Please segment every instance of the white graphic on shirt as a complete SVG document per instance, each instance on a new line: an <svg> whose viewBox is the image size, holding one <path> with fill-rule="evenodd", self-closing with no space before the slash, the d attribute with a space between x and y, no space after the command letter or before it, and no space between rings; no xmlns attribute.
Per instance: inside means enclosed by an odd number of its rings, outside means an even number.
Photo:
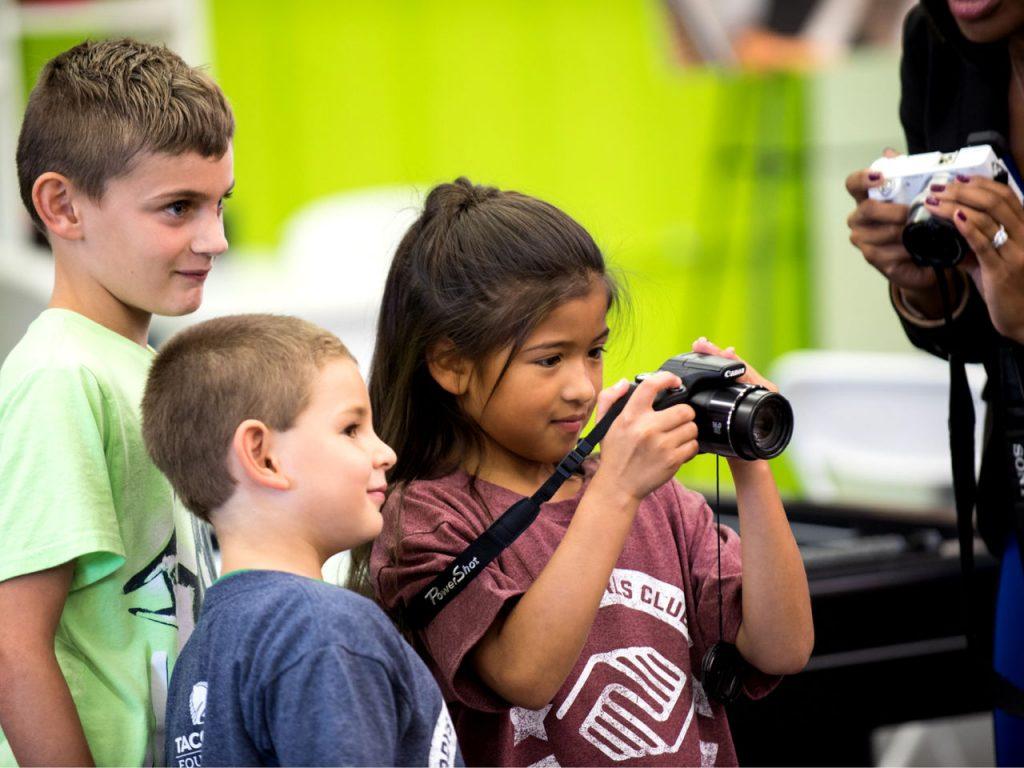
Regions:
<svg viewBox="0 0 1024 768"><path fill-rule="evenodd" d="M553 706L550 704L541 709L533 710L517 707L511 709L509 713L514 729L514 746L518 746L521 742L530 737L534 737L545 741L549 739L543 722Z"/></svg>
<svg viewBox="0 0 1024 768"><path fill-rule="evenodd" d="M693 645L688 633L686 614L686 603L683 591L679 587L660 580L640 571L615 568L611 574L608 587L602 597L599 608L615 605L621 605L651 616L665 623L680 633L685 639L688 645Z"/></svg>
<svg viewBox="0 0 1024 768"><path fill-rule="evenodd" d="M701 755L701 768L712 768L715 764L719 747L718 743L700 741L699 744Z"/></svg>
<svg viewBox="0 0 1024 768"><path fill-rule="evenodd" d="M681 747L694 715L694 704L691 695L689 708L678 734L671 744L651 727L668 721L677 722L682 717L677 708L686 685L687 675L676 665L655 649L648 647L631 647L592 656L568 696L556 712L558 719L564 718L598 665L605 664L623 675L623 681L610 683L601 691L579 729L584 739L611 759L616 761L677 752Z"/></svg>
<svg viewBox="0 0 1024 768"><path fill-rule="evenodd" d="M442 702L437 721L433 732L427 764L431 768L448 768L455 765L457 749L457 741L453 723L446 705Z"/></svg>
<svg viewBox="0 0 1024 768"><path fill-rule="evenodd" d="M701 682L695 676L691 681L693 689L693 697L697 713L703 717L714 718L714 714L707 696Z"/></svg>
<svg viewBox="0 0 1024 768"><path fill-rule="evenodd" d="M189 703L190 713L193 725L200 725L204 724L207 699L207 692L208 686L206 681L200 681L194 685L190 696Z"/></svg>
<svg viewBox="0 0 1024 768"><path fill-rule="evenodd" d="M192 725L198 729L185 734L174 736L174 757L172 765L182 768L200 768L202 764L202 754L204 731L201 727L204 723L207 701L208 686L206 681L201 681L194 684L189 698L189 709Z"/></svg>
<svg viewBox="0 0 1024 768"><path fill-rule="evenodd" d="M527 768L562 768L553 754L547 756L536 762L531 764Z"/></svg>

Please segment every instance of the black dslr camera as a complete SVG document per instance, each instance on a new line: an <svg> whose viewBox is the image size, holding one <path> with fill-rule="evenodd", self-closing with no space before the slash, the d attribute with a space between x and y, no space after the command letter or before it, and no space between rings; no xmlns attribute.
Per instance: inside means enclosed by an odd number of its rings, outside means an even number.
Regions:
<svg viewBox="0 0 1024 768"><path fill-rule="evenodd" d="M660 410L682 403L688 404L695 409L700 451L750 460L774 458L783 452L792 437L794 420L792 408L787 399L760 386L733 383L747 371L744 363L723 357L696 353L685 353L668 360L658 369L676 374L682 381L682 387L665 390L654 400L653 409ZM638 383L650 374L637 375Z"/></svg>

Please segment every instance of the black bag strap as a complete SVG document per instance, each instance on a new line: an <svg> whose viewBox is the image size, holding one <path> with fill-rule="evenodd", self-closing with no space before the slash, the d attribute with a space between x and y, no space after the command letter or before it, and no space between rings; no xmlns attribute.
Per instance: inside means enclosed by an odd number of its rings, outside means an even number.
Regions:
<svg viewBox="0 0 1024 768"><path fill-rule="evenodd" d="M962 579L962 610L968 647L968 657L979 669L980 679L987 680L994 706L1018 717L1024 717L1024 689L1019 688L995 671L992 665L991 654L982 644L978 635L979 620L976 603L971 599L975 584L974 537L974 514L978 493L974 462L975 458L974 438L975 422L974 403L967 378L964 358L961 353L952 351L955 347L951 343L949 356L950 378L949 411L949 435ZM944 269L935 267L947 327L952 334L952 301L947 291L948 287ZM1021 395L1020 404L1024 407L1024 392L1020 389L1018 377L1017 390ZM1012 368L1016 376L1016 364ZM1009 372L1001 371L1004 376Z"/></svg>
<svg viewBox="0 0 1024 768"><path fill-rule="evenodd" d="M633 384L628 391L613 404L591 432L579 441L574 449L559 463L551 476L532 496L521 499L509 508L447 565L424 589L411 599L406 608L406 620L412 629L423 629L482 572L484 568L517 539L533 522L539 514L541 505L551 499L564 482L579 470L585 460L607 432L614 420L622 410L635 388Z"/></svg>

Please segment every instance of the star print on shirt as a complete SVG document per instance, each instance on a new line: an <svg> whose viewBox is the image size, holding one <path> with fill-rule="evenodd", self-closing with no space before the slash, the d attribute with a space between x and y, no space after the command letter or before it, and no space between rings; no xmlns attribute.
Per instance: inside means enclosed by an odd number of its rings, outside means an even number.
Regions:
<svg viewBox="0 0 1024 768"><path fill-rule="evenodd" d="M543 722L553 706L550 704L541 709L532 710L516 707L510 710L510 716L514 729L514 746L518 746L523 741L531 736L548 742L548 736Z"/></svg>

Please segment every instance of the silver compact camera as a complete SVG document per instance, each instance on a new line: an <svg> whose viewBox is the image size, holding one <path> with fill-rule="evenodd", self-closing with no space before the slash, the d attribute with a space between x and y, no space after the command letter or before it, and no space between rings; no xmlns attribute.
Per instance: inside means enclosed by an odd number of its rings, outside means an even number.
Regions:
<svg viewBox="0 0 1024 768"><path fill-rule="evenodd" d="M1018 199L1024 203L1024 195L991 144L978 144L947 153L936 152L880 158L871 164L870 169L881 173L885 181L881 186L869 189L869 198L910 206L902 235L903 244L916 263L923 266L951 267L958 263L970 249L951 221L936 216L924 205L933 184L949 184L959 175L971 177L980 176L1008 184Z"/></svg>

